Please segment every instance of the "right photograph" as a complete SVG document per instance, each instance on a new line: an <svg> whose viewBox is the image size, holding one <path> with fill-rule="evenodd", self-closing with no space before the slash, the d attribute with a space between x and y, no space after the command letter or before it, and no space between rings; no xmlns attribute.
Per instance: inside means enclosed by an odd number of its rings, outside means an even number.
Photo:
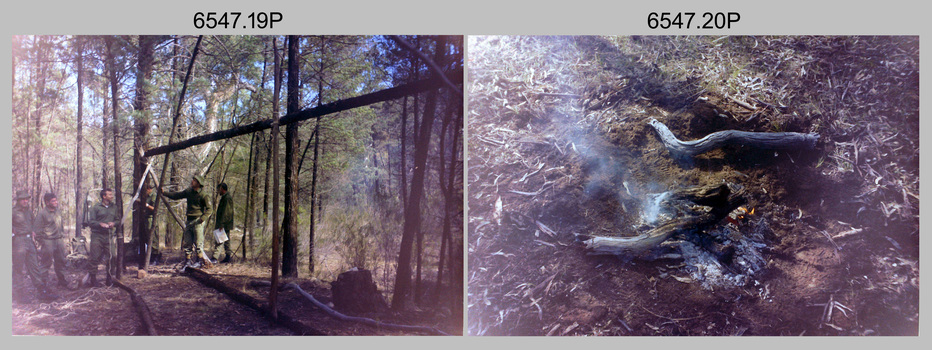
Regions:
<svg viewBox="0 0 932 350"><path fill-rule="evenodd" d="M919 335L919 36L469 36L467 40L467 238L468 250L466 334L476 336L814 336Z"/></svg>

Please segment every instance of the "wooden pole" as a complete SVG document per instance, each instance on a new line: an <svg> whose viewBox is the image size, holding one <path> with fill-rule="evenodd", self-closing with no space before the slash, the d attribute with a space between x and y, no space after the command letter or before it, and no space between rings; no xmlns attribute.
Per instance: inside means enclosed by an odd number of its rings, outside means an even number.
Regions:
<svg viewBox="0 0 932 350"><path fill-rule="evenodd" d="M178 120L179 120L189 80L192 73L195 60L199 51L199 47L204 36L199 36L192 53L187 72L184 78L182 89L178 99L173 118L172 125L169 137L169 144L176 133ZM158 195L154 207L158 208L159 203L163 201L164 196L162 195L161 186L165 179L166 171L169 167L170 153L166 153L163 160L162 169L156 185ZM184 226L168 205L166 201L165 205L168 210L181 225L183 230ZM156 222L158 211L156 210L153 215L152 222L152 226ZM146 157L150 157L147 153Z"/></svg>
<svg viewBox="0 0 932 350"><path fill-rule="evenodd" d="M444 85L441 79L435 77L347 99L337 101L317 107L307 109L278 118L279 125L285 125L338 112L406 96L438 88ZM269 119L241 126L194 137L186 140L150 149L145 152L145 156L149 157L176 151L205 143L230 138L272 128L273 119ZM463 80L463 72L460 68L446 75L450 80L460 84Z"/></svg>

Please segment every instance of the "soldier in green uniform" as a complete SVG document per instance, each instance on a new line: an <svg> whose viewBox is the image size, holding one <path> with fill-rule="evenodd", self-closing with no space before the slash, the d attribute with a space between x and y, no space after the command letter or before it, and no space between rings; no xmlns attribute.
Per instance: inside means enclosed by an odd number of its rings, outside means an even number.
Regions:
<svg viewBox="0 0 932 350"><path fill-rule="evenodd" d="M35 221L35 225L36 237L40 247L40 260L43 270L47 270L54 266L54 270L58 281L58 285L70 289L64 273L66 256L64 240L64 232L59 202L57 196L52 193L46 193L43 198L46 206L38 211Z"/></svg>
<svg viewBox="0 0 932 350"><path fill-rule="evenodd" d="M91 229L91 246L88 264L88 281L85 286L94 287L98 286L96 277L99 265L105 264L107 284L111 284L112 275L116 272L116 255L114 240L115 225L119 222L121 214L121 208L117 208L113 203L114 197L113 189L103 189L100 193L100 201L89 209L86 223Z"/></svg>
<svg viewBox="0 0 932 350"><path fill-rule="evenodd" d="M145 204L143 214L146 220L145 229L148 230L148 235L143 235L143 237L151 236L151 254L150 265L157 265L161 259L161 256L159 251L160 243L158 232L154 226L152 221L155 210L156 193L153 190L153 186L146 184L144 195L137 199ZM140 249L145 249L145 246L140 245Z"/></svg>
<svg viewBox="0 0 932 350"><path fill-rule="evenodd" d="M201 257L206 257L203 252L204 234L204 226L212 211L209 198L203 190L204 185L206 182L203 177L199 175L194 175L192 179L190 187L184 190L175 192L161 192L165 197L175 200L186 199L186 209L187 221L182 240L182 248L185 254L185 266L200 266L197 262ZM203 261L208 268L211 264L209 260Z"/></svg>
<svg viewBox="0 0 932 350"><path fill-rule="evenodd" d="M30 197L26 191L17 191L16 204L13 209L12 222L12 235L13 275L20 277L15 279L20 281L26 277L21 274L24 266L26 273L32 281L40 300L50 301L59 298L48 286L45 279L46 273L38 262L38 254L34 238L34 217L29 208L29 201ZM14 299L21 301L24 297L20 289L25 287L22 281L13 287Z"/></svg>
<svg viewBox="0 0 932 350"><path fill-rule="evenodd" d="M229 237L232 231L234 222L234 207L232 201L232 197L228 190L227 184L221 182L217 187L218 192L221 196L218 202L215 225L215 230L223 228ZM226 256L219 262L224 263L230 262L232 255L230 240L229 239L221 243L215 244L214 255L214 259L220 260L219 252L221 245Z"/></svg>

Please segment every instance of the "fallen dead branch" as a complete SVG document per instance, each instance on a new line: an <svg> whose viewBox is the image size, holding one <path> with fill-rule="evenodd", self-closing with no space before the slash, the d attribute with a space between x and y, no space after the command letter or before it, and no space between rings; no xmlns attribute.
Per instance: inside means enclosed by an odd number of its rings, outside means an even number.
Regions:
<svg viewBox="0 0 932 350"><path fill-rule="evenodd" d="M580 235L576 238L584 241L587 249L594 255L620 255L634 257L640 257L675 235L700 231L720 221L744 200L740 195L732 195L730 190L726 184L721 184L673 191L669 192L671 199L691 202L697 204L687 210L692 211L687 217L674 219L667 222L642 234L631 237L613 237Z"/></svg>
<svg viewBox="0 0 932 350"><path fill-rule="evenodd" d="M308 326L280 311L277 313L278 317L273 319L270 307L266 303L226 285L225 283L205 272L197 268L187 267L184 272L188 276L209 287L211 287L227 295L232 299L258 311L275 323L285 327L299 335L327 335L324 333L314 328Z"/></svg>
<svg viewBox="0 0 932 350"><path fill-rule="evenodd" d="M159 335L155 328L151 312L147 305L140 295L132 288L124 284L118 279L112 279L114 285L128 292L135 307L146 330L148 335Z"/></svg>
<svg viewBox="0 0 932 350"><path fill-rule="evenodd" d="M377 328L406 331L423 332L438 335L451 335L432 327L416 326L395 324L380 322L370 318L350 316L341 313L333 309L319 301L310 294L305 291L295 283L287 283L281 288L290 288L296 291L331 317L348 322L354 322ZM267 281L254 281L250 284L269 287L271 283Z"/></svg>
<svg viewBox="0 0 932 350"><path fill-rule="evenodd" d="M740 145L763 149L802 149L814 147L819 137L818 133L774 132L750 132L734 130L725 130L712 133L698 140L688 141L681 141L662 123L652 118L649 123L656 131L661 140L674 158L686 158L693 157L699 154L728 145Z"/></svg>

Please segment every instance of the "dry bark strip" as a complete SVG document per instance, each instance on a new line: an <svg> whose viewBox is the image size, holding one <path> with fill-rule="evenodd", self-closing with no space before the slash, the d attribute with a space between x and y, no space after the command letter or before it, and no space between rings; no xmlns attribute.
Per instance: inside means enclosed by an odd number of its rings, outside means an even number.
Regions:
<svg viewBox="0 0 932 350"><path fill-rule="evenodd" d="M112 279L112 282L118 287L128 292L144 326L146 327L147 334L152 336L159 335L155 328L151 312L147 305L140 295L132 288L124 284L119 279Z"/></svg>
<svg viewBox="0 0 932 350"><path fill-rule="evenodd" d="M370 318L351 316L343 314L333 309L319 301L310 294L305 291L298 285L294 283L288 283L282 286L284 288L289 288L293 289L303 296L316 306L321 309L330 316L346 322L354 322L377 328L406 331L423 332L431 334L448 336L449 334L435 328L423 326L416 326L395 324L380 322ZM262 280L263 281L254 281L250 283L253 285L269 287L271 284L270 282Z"/></svg>
<svg viewBox="0 0 932 350"><path fill-rule="evenodd" d="M282 312L278 312L277 318L272 317L271 309L269 308L268 304L230 287L221 281L202 270L195 268L188 267L184 270L186 275L209 287L211 287L227 295L232 299L258 311L275 323L285 327L289 329L298 335L326 335L326 333L306 325Z"/></svg>
<svg viewBox="0 0 932 350"><path fill-rule="evenodd" d="M671 132L667 126L651 117L649 124L653 127L672 156L679 159L693 157L702 153L728 145L740 145L764 149L802 149L813 148L819 138L818 133L774 132L750 132L734 130L725 130L712 133L700 139L691 141L681 141Z"/></svg>
<svg viewBox="0 0 932 350"><path fill-rule="evenodd" d="M640 235L629 237L580 235L576 238L582 240L591 255L617 255L637 258L657 247L663 242L677 234L685 234L704 230L717 223L744 201L740 194L732 194L727 184L720 184L672 191L669 197L695 203L694 209L688 209L692 214L684 218L673 219ZM704 247L715 253L722 249L717 247Z"/></svg>

